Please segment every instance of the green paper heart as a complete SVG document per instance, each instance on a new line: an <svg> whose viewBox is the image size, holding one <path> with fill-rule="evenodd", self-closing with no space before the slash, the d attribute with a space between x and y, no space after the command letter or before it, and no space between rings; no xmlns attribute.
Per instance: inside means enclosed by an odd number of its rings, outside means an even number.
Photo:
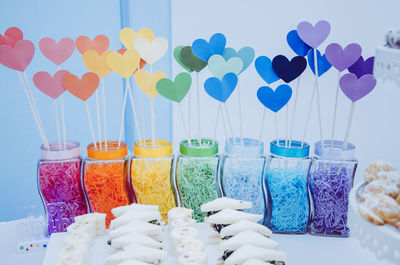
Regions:
<svg viewBox="0 0 400 265"><path fill-rule="evenodd" d="M166 78L162 79L157 82L156 88L159 94L166 98L178 103L180 103L189 91L191 85L192 79L190 75L190 74L183 72L176 76L174 81L169 80L171 79Z"/></svg>
<svg viewBox="0 0 400 265"><path fill-rule="evenodd" d="M193 70L188 67L182 62L180 53L181 53L182 48L184 48L184 46L177 46L174 50L174 51L173 55L176 61L186 70L191 73Z"/></svg>
<svg viewBox="0 0 400 265"><path fill-rule="evenodd" d="M192 50L191 46L186 46L182 48L180 55L180 57L183 63L188 67L194 71L199 72L207 66L207 62L202 60L196 56L194 54Z"/></svg>

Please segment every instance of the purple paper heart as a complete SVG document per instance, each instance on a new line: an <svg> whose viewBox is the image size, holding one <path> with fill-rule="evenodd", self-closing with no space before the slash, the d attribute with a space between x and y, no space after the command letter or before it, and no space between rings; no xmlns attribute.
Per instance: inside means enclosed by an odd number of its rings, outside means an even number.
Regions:
<svg viewBox="0 0 400 265"><path fill-rule="evenodd" d="M300 23L297 27L297 32L299 36L304 42L310 46L315 49L328 37L331 28L329 22L325 21L326 20L322 20L317 22L315 26L312 26L312 24L306 21Z"/></svg>
<svg viewBox="0 0 400 265"><path fill-rule="evenodd" d="M358 79L356 75L351 73L349 73L342 76L339 82L341 89L346 96L353 102L355 102L362 98L368 94L375 88L376 84L376 80L372 74L363 75L362 77Z"/></svg>
<svg viewBox="0 0 400 265"><path fill-rule="evenodd" d="M333 43L329 45L328 45L325 51L326 56L328 61L340 72L344 71L346 69L351 66L359 59L361 55L362 49L360 45L355 43L350 44L343 49L338 43Z"/></svg>
<svg viewBox="0 0 400 265"><path fill-rule="evenodd" d="M366 74L373 74L374 61L374 57L373 56L364 61L364 59L361 55L360 57L352 66L348 67L349 72L354 74L359 78Z"/></svg>

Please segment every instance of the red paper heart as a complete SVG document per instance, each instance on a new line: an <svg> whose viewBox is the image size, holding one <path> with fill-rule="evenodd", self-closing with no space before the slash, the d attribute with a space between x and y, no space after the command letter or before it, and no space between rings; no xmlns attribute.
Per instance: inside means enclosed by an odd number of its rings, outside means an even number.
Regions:
<svg viewBox="0 0 400 265"><path fill-rule="evenodd" d="M83 75L81 79L75 75L73 74L67 74L63 77L62 81L65 89L71 93L71 94L80 99L84 101L86 101L96 90L99 84L99 78L96 73L88 72Z"/></svg>
<svg viewBox="0 0 400 265"><path fill-rule="evenodd" d="M43 38L39 41L39 47L43 54L51 61L57 65L59 65L69 58L72 54L75 48L75 42L70 38L65 38L61 39L57 44L52 38L47 37Z"/></svg>
<svg viewBox="0 0 400 265"><path fill-rule="evenodd" d="M19 41L23 39L23 34L21 30L19 28L15 27L10 27L12 28L8 28L2 36L0 33L0 45L5 45L13 47L15 47L15 44Z"/></svg>
<svg viewBox="0 0 400 265"><path fill-rule="evenodd" d="M104 35L99 35L95 37L93 41L91 41L89 37L85 36L81 36L76 39L76 46L79 52L82 54L89 50L93 50L97 51L100 55L109 48L109 39Z"/></svg>
<svg viewBox="0 0 400 265"><path fill-rule="evenodd" d="M0 63L9 68L19 71L24 71L31 61L33 57L35 49L33 43L28 40L21 40L16 43L15 47L4 45L0 45Z"/></svg>
<svg viewBox="0 0 400 265"><path fill-rule="evenodd" d="M41 91L50 97L54 99L55 99L61 95L65 90L64 86L63 85L62 80L65 75L69 73L68 71L64 70L60 70L55 73L53 77L48 73L44 71L38 72L33 76L33 81L36 87Z"/></svg>

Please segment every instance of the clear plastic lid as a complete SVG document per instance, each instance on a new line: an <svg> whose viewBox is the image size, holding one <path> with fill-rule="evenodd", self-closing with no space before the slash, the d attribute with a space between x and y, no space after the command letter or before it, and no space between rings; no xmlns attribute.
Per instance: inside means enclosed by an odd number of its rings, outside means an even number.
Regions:
<svg viewBox="0 0 400 265"><path fill-rule="evenodd" d="M247 157L259 157L263 155L264 153L264 143L256 139L248 138L241 138L235 137L237 138L229 138L226 140L225 147L225 152L230 155L234 156Z"/></svg>
<svg viewBox="0 0 400 265"><path fill-rule="evenodd" d="M340 161L338 160L343 160L348 161L355 160L355 145L351 143L347 143L347 145L345 149L344 147L344 143L343 141L335 140L333 142L330 140L324 140L324 146L322 146L321 141L316 142L315 145L315 155L316 155L322 159Z"/></svg>
<svg viewBox="0 0 400 265"><path fill-rule="evenodd" d="M75 158L80 156L81 152L80 143L76 141L66 141L66 144L62 143L61 146L56 142L53 142L49 143L49 147L47 149L43 144L41 147L40 151L40 155L41 159L48 160L65 160Z"/></svg>

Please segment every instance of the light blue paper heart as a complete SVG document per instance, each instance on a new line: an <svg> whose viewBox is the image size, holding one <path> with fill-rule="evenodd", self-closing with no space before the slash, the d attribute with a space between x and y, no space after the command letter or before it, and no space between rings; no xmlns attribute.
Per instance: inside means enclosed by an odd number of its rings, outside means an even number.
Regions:
<svg viewBox="0 0 400 265"><path fill-rule="evenodd" d="M276 113L277 112L285 106L289 101L292 95L292 90L290 86L286 84L281 84L283 85L278 86L275 91L271 88L267 86L260 87L257 92L257 97L262 104L267 108Z"/></svg>
<svg viewBox="0 0 400 265"><path fill-rule="evenodd" d="M317 52L317 60L318 72L318 76L321 76L328 71L331 67L332 66L327 59L325 53L322 57L318 49ZM315 76L314 57L314 50L310 50L307 56L308 60L308 63L310 67Z"/></svg>
<svg viewBox="0 0 400 265"><path fill-rule="evenodd" d="M271 84L279 80L280 79L273 69L271 60L268 57L264 56L259 56L255 61L255 66L256 70L260 76L266 83Z"/></svg>
<svg viewBox="0 0 400 265"><path fill-rule="evenodd" d="M221 33L216 33L210 38L209 42L203 39L196 39L192 44L192 50L195 55L199 58L207 62L212 55L217 54L222 55L223 52L225 48L226 43L226 39L224 35Z"/></svg>
<svg viewBox="0 0 400 265"><path fill-rule="evenodd" d="M255 56L255 53L253 48L249 47L244 47L239 50L239 52L236 52L236 50L230 47L226 48L225 48L223 53L222 56L227 60L233 57L239 57L243 62L243 68L239 74L241 73L248 68L253 61Z"/></svg>
<svg viewBox="0 0 400 265"><path fill-rule="evenodd" d="M291 30L287 35L287 40L288 44L293 51L294 51L297 55L305 57L308 53L312 48L302 40L301 39L298 34L296 30Z"/></svg>
<svg viewBox="0 0 400 265"><path fill-rule="evenodd" d="M227 74L223 76L222 80L219 79L215 77L211 77L206 80L204 84L204 87L207 94L216 100L225 103L226 101L230 96L233 92L236 87L238 80L237 75L233 73L227 73Z"/></svg>
<svg viewBox="0 0 400 265"><path fill-rule="evenodd" d="M222 79L223 76L228 73L232 73L239 74L243 68L243 64L242 60L238 57L233 57L226 61L223 56L219 55L212 55L209 60L208 63L208 67L210 71L213 75L219 79Z"/></svg>

